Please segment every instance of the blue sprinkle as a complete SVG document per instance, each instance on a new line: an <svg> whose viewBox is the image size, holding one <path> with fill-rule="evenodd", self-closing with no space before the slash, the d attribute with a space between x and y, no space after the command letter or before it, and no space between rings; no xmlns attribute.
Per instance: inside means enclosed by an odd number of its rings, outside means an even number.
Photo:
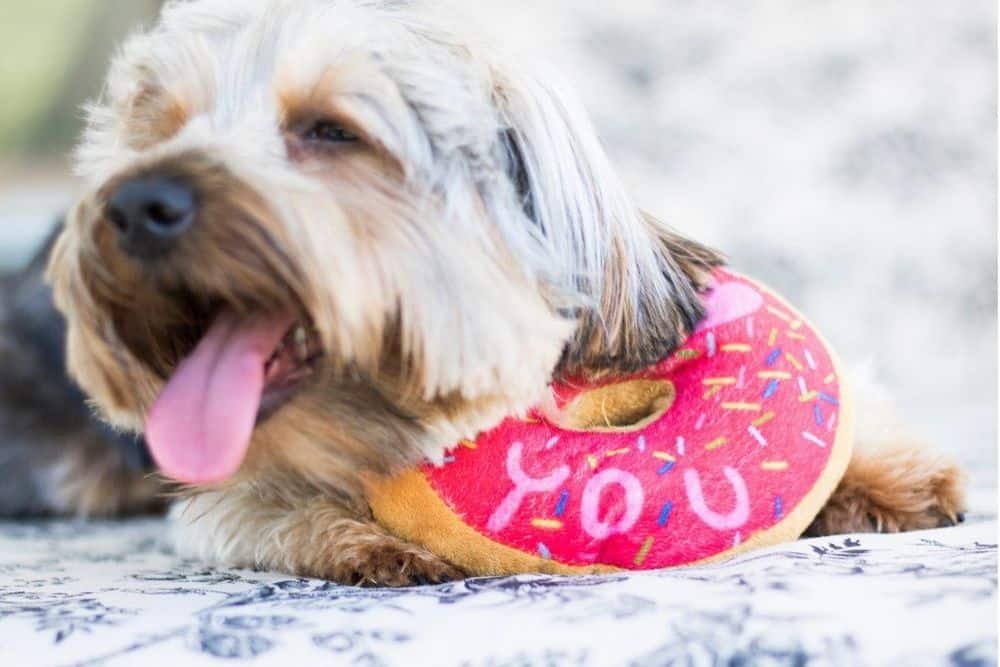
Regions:
<svg viewBox="0 0 1000 667"><path fill-rule="evenodd" d="M823 426L824 423L823 418L822 410L818 401L814 405L814 420L817 426Z"/></svg>
<svg viewBox="0 0 1000 667"><path fill-rule="evenodd" d="M783 513L783 504L781 496L776 496L774 502L774 515L775 519L780 519Z"/></svg>
<svg viewBox="0 0 1000 667"><path fill-rule="evenodd" d="M766 360L766 366L772 366L776 361L782 352L781 348L775 348L769 355Z"/></svg>
<svg viewBox="0 0 1000 667"><path fill-rule="evenodd" d="M444 457L443 462L446 464L450 464L455 462L456 458L457 457L451 456L448 456Z"/></svg>
<svg viewBox="0 0 1000 667"><path fill-rule="evenodd" d="M772 397L776 392L779 386L778 380L772 379L768 384L762 397L766 399Z"/></svg>
<svg viewBox="0 0 1000 667"><path fill-rule="evenodd" d="M564 514L565 508L569 498L569 492L566 490L564 490L561 495L556 507L554 511L554 516L560 517Z"/></svg>
<svg viewBox="0 0 1000 667"><path fill-rule="evenodd" d="M673 503L669 501L664 504L664 505L659 516L658 523L660 527L666 526L670 516L672 509Z"/></svg>
<svg viewBox="0 0 1000 667"><path fill-rule="evenodd" d="M819 393L819 398L824 401L833 405L839 405L838 400L834 397L822 392Z"/></svg>
<svg viewBox="0 0 1000 667"><path fill-rule="evenodd" d="M675 466L675 462L666 462L658 471L658 475L663 475L669 473Z"/></svg>
<svg viewBox="0 0 1000 667"><path fill-rule="evenodd" d="M543 559L547 560L551 560L551 553L547 546L543 543L539 541L537 547L538 552Z"/></svg>
<svg viewBox="0 0 1000 667"><path fill-rule="evenodd" d="M708 357L714 357L716 353L716 341L714 333L710 332L707 337Z"/></svg>

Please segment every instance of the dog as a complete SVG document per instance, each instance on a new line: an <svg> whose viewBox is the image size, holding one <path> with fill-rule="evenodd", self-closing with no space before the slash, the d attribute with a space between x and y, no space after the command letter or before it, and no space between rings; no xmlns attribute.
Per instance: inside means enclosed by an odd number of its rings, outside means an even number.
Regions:
<svg viewBox="0 0 1000 667"><path fill-rule="evenodd" d="M141 438L111 429L95 416L78 387L67 377L65 362L65 322L53 305L51 291L44 281L44 273L55 238L62 227L57 227L24 269L0 277L0 365L5 370L0 376L0 452L5 483L0 490L0 517L25 519L48 516L113 517L162 511L162 485L152 474L155 468Z"/></svg>
<svg viewBox="0 0 1000 667"><path fill-rule="evenodd" d="M397 586L462 577L454 564L386 532L374 522L366 497L367 483L427 460L440 462L452 445L540 402L553 378L626 375L662 359L680 344L704 316L700 295L724 257L635 207L580 105L558 80L462 37L419 4L384 0L195 0L168 4L157 26L130 39L113 62L103 98L92 105L76 161L88 191L75 205L53 251L48 271L58 307L67 319L68 370L114 429L145 435L163 472L186 486L173 515L174 539L182 553L225 565L265 568L352 584ZM862 404L862 431L849 470L808 533L909 530L956 523L964 507L961 470L926 451Z"/></svg>

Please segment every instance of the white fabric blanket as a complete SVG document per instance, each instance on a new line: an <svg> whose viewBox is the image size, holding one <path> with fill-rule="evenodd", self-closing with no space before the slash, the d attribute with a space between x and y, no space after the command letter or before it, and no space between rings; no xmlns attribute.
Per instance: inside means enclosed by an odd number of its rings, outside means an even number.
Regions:
<svg viewBox="0 0 1000 667"><path fill-rule="evenodd" d="M173 556L163 543L163 522L0 524L0 665L171 665L181 667L228 664L295 666L314 665L554 666L571 665L996 665L997 552L995 520L981 515L962 527L894 536L864 535L804 541L750 554L725 564L675 571L572 579L538 576L480 579L409 590L364 590L268 573L213 569Z"/></svg>

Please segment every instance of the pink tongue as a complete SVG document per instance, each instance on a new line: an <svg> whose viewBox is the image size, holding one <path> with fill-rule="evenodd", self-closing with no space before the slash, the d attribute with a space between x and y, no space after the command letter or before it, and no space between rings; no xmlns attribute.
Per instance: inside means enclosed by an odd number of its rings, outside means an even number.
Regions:
<svg viewBox="0 0 1000 667"><path fill-rule="evenodd" d="M265 363L295 321L291 317L240 322L232 314L221 314L194 351L181 362L149 413L146 425L146 438L154 458L165 475L186 484L199 485L223 482L235 474L245 457L256 421L264 386Z"/></svg>

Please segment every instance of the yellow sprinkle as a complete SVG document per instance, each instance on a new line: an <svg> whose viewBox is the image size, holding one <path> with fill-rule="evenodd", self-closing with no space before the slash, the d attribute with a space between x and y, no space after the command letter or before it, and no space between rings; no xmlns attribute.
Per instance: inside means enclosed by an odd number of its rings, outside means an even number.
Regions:
<svg viewBox="0 0 1000 667"><path fill-rule="evenodd" d="M824 384L831 384L835 379L835 375L831 372L824 380Z"/></svg>
<svg viewBox="0 0 1000 667"><path fill-rule="evenodd" d="M660 460L671 462L675 461L675 457L669 453L657 451L653 453L653 457Z"/></svg>
<svg viewBox="0 0 1000 667"><path fill-rule="evenodd" d="M535 418L531 417L525 417L521 419L522 422L528 424L535 424L539 423L539 420Z"/></svg>
<svg viewBox="0 0 1000 667"><path fill-rule="evenodd" d="M630 448L621 448L623 449L612 450L605 452L605 456L609 458L626 454L630 452Z"/></svg>
<svg viewBox="0 0 1000 667"><path fill-rule="evenodd" d="M778 331L776 328L772 328L768 340L768 346L773 347L777 339Z"/></svg>
<svg viewBox="0 0 1000 667"><path fill-rule="evenodd" d="M734 343L732 344L727 344L722 346L721 349L724 352L750 352L752 349L751 345L742 343Z"/></svg>
<svg viewBox="0 0 1000 667"><path fill-rule="evenodd" d="M707 444L705 448L708 450L714 450L724 445L727 441L726 437L720 436L711 442Z"/></svg>
<svg viewBox="0 0 1000 667"><path fill-rule="evenodd" d="M637 566L641 566L645 560L653 544L654 540L654 536L648 536L635 556L634 563Z"/></svg>
<svg viewBox="0 0 1000 667"><path fill-rule="evenodd" d="M791 374L787 372L781 371L763 371L758 373L758 377L762 379L771 379L784 380L791 379Z"/></svg>
<svg viewBox="0 0 1000 667"><path fill-rule="evenodd" d="M791 322L789 326L794 330L798 330L799 329L803 326L803 322L800 320L795 320Z"/></svg>
<svg viewBox="0 0 1000 667"><path fill-rule="evenodd" d="M797 340L804 340L807 338L803 335L793 331L789 331L785 333L788 337Z"/></svg>
<svg viewBox="0 0 1000 667"><path fill-rule="evenodd" d="M732 377L720 377L716 378L705 378L702 383L707 386L711 386L732 385L736 384L737 379Z"/></svg>
<svg viewBox="0 0 1000 667"><path fill-rule="evenodd" d="M467 439L461 440L461 445L469 449L473 450L477 449L477 445L474 441Z"/></svg>
<svg viewBox="0 0 1000 667"><path fill-rule="evenodd" d="M557 530L562 528L563 524L561 521L553 519L535 518L530 523L536 528L547 530Z"/></svg>
<svg viewBox="0 0 1000 667"><path fill-rule="evenodd" d="M788 361L799 371L803 371L803 367L799 361L793 356L789 353L786 353L785 356Z"/></svg>
<svg viewBox="0 0 1000 667"><path fill-rule="evenodd" d="M731 403L723 402L722 404L722 408L728 410L751 411L761 411L761 405L756 403L730 402Z"/></svg>
<svg viewBox="0 0 1000 667"><path fill-rule="evenodd" d="M681 349L676 352L675 356L680 359L686 359L686 360L698 358L700 356L700 352L698 350L690 349Z"/></svg>
<svg viewBox="0 0 1000 667"><path fill-rule="evenodd" d="M759 427L765 424L771 420L775 417L775 413L770 411L760 417L752 423L754 427Z"/></svg>
<svg viewBox="0 0 1000 667"><path fill-rule="evenodd" d="M597 457L593 455L588 455L587 460L591 468L595 469L598 465L599 461Z"/></svg>
<svg viewBox="0 0 1000 667"><path fill-rule="evenodd" d="M799 401L804 403L812 401L818 398L818 392L814 391L810 391L805 394L799 395Z"/></svg>
<svg viewBox="0 0 1000 667"><path fill-rule="evenodd" d="M787 461L766 461L761 464L761 468L766 471L783 471L788 469L788 465Z"/></svg>
<svg viewBox="0 0 1000 667"><path fill-rule="evenodd" d="M713 386L707 391L703 395L703 399L707 400L713 397L721 391L722 387L721 384Z"/></svg>
<svg viewBox="0 0 1000 667"><path fill-rule="evenodd" d="M767 306L767 310L779 318L786 322L790 321L791 317L785 313L771 306Z"/></svg>

